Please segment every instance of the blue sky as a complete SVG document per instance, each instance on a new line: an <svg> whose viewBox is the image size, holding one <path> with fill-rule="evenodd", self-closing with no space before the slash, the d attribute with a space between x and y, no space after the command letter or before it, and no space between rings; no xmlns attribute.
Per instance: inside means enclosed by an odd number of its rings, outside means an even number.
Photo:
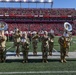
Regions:
<svg viewBox="0 0 76 75"><path fill-rule="evenodd" d="M53 8L75 8L76 10L76 0L52 0L54 1L53 6ZM37 5L34 3L28 3L30 4L26 3L21 3L21 7L24 8L28 8L28 4L29 6L29 8L37 8L35 7L40 8L44 8L44 4L42 3L37 4ZM18 3L1 3L0 1L0 7L8 7L12 8L10 7L16 8L20 8L20 4ZM51 7L50 3L48 4L47 2L45 5L45 8L50 8Z"/></svg>

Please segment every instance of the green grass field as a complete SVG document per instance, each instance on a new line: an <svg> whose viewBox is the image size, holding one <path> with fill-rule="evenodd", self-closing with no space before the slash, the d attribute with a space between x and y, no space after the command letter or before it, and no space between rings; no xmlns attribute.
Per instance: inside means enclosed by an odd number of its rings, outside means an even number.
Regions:
<svg viewBox="0 0 76 75"><path fill-rule="evenodd" d="M76 36L73 36L73 40L72 40L70 48L70 52L75 51L76 51ZM54 49L58 50L59 52L60 48L58 41L58 38L60 37L56 36L54 39ZM6 45L7 50L8 48L13 46L13 42L7 42ZM37 51L39 51L40 53L41 49L41 42L38 42L38 47ZM31 51L33 51L32 44L31 42L29 51L33 52ZM10 51L14 51L16 49L14 47L9 50Z"/></svg>
<svg viewBox="0 0 76 75"><path fill-rule="evenodd" d="M22 61L12 61L8 62L8 61L5 63L0 63L0 75L76 75L76 62L75 60L68 60L67 63L60 63L60 61L58 60L49 60L49 62L47 63L43 63L39 60L40 61L31 61L27 63L23 64ZM76 38L74 35L70 49L70 51L76 51L76 42L75 44L76 40ZM59 50L59 46L58 42L57 42L59 37L55 37L54 42L55 40L54 47L56 50ZM8 49L9 47L14 45L13 44L12 42L7 42L6 46L7 46ZM15 74L17 73L11 74L8 73L9 72L29 72L27 73L22 74L24 73L19 73ZM36 50L41 51L41 44L39 41L38 45L38 49ZM42 71L43 73L30 73L30 71L33 72L37 72ZM33 51L32 46L31 44L30 46L30 50L28 51ZM8 51L15 51L15 48L13 48ZM50 73L44 73L46 71L50 71ZM68 71L68 73L66 72L64 71ZM57 72L60 71L59 73ZM54 74L53 72L54 70ZM75 72L73 72L74 70ZM8 72L6 73L4 72ZM4 73L6 74L3 74Z"/></svg>
<svg viewBox="0 0 76 75"><path fill-rule="evenodd" d="M26 63L24 64L20 62L16 62L6 63L0 63L0 72L31 72L29 71L33 72L34 70L34 72L39 71L37 72L41 71L43 72L44 71L52 71L50 72L54 71L57 72L58 71L62 71L60 72L65 71L70 71L68 72L72 71L76 71L76 61L69 61L66 63L61 63L58 61L51 61L48 63L37 62L35 63L36 62L31 63L30 61L30 63ZM63 72L65 73L41 73L43 74L38 73L37 75L76 75L76 73L67 73ZM36 75L36 73L31 74L29 73L27 74L11 74L14 75Z"/></svg>

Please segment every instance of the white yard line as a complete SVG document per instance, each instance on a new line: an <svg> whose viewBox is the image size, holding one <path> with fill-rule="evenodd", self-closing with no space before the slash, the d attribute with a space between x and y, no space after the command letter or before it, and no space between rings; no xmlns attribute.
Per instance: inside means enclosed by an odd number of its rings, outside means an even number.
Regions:
<svg viewBox="0 0 76 75"><path fill-rule="evenodd" d="M59 52L54 48L52 49L56 52Z"/></svg>
<svg viewBox="0 0 76 75"><path fill-rule="evenodd" d="M9 49L5 49L8 50L12 48L12 47L7 48Z"/></svg>
<svg viewBox="0 0 76 75"><path fill-rule="evenodd" d="M72 42L76 44L76 42L74 41Z"/></svg>
<svg viewBox="0 0 76 75"><path fill-rule="evenodd" d="M9 74L11 75L12 74L49 74L54 73L55 74L59 74L64 73L62 74L69 73L67 74L72 73L76 73L76 71L29 71L25 72L0 72L0 74L4 74L2 75L6 74L4 75Z"/></svg>

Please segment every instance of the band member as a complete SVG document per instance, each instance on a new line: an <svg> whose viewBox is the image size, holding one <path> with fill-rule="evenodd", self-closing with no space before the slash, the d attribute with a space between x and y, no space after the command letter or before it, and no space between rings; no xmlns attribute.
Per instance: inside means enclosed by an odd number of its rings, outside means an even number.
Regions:
<svg viewBox="0 0 76 75"><path fill-rule="evenodd" d="M49 44L48 43L48 34L45 30L44 33L44 34L42 38L42 56L43 62L47 62L45 63L49 62L47 61L48 53Z"/></svg>
<svg viewBox="0 0 76 75"><path fill-rule="evenodd" d="M21 38L22 47L23 59L23 63L27 62L26 63L28 62L28 56L29 44L29 39L27 38L27 34L28 33L24 32Z"/></svg>
<svg viewBox="0 0 76 75"><path fill-rule="evenodd" d="M0 62L5 62L6 58L6 41L7 39L5 35L4 34L4 30L6 29L4 25L6 24L0 23Z"/></svg>
<svg viewBox="0 0 76 75"><path fill-rule="evenodd" d="M38 42L38 38L39 36L37 32L34 32L32 37L32 41L33 49L33 55L37 55L37 49L38 45L37 47Z"/></svg>
<svg viewBox="0 0 76 75"><path fill-rule="evenodd" d="M49 37L49 55L52 56L52 52L54 44L54 34L50 32L48 33Z"/></svg>
<svg viewBox="0 0 76 75"><path fill-rule="evenodd" d="M67 43L66 38L65 36L61 36L58 41L60 45L60 50L61 56L60 54L61 60L62 64L63 62L67 62L65 58L66 56Z"/></svg>
<svg viewBox="0 0 76 75"><path fill-rule="evenodd" d="M70 49L71 37L69 33L69 31L65 31L63 35L65 36L67 44L66 52L66 56L68 56L69 49Z"/></svg>
<svg viewBox="0 0 76 75"><path fill-rule="evenodd" d="M16 48L16 55L19 56L20 50L19 46L20 46L21 33L20 32L18 28L15 28L13 36L14 44L14 45Z"/></svg>

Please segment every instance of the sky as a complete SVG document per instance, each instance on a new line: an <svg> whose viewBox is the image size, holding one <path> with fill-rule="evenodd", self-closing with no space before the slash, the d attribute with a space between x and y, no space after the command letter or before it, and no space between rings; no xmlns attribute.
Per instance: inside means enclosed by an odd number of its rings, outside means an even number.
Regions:
<svg viewBox="0 0 76 75"><path fill-rule="evenodd" d="M29 8L27 7L32 8L51 8L51 4L49 3L44 3L46 4L40 3L35 4L37 3L20 3L22 4L18 3L7 3L9 2L4 3L0 2L0 7L4 7L8 8L6 7L12 8L10 7L15 8L21 8L19 7L24 8ZM75 8L76 10L76 0L53 0L53 8Z"/></svg>

